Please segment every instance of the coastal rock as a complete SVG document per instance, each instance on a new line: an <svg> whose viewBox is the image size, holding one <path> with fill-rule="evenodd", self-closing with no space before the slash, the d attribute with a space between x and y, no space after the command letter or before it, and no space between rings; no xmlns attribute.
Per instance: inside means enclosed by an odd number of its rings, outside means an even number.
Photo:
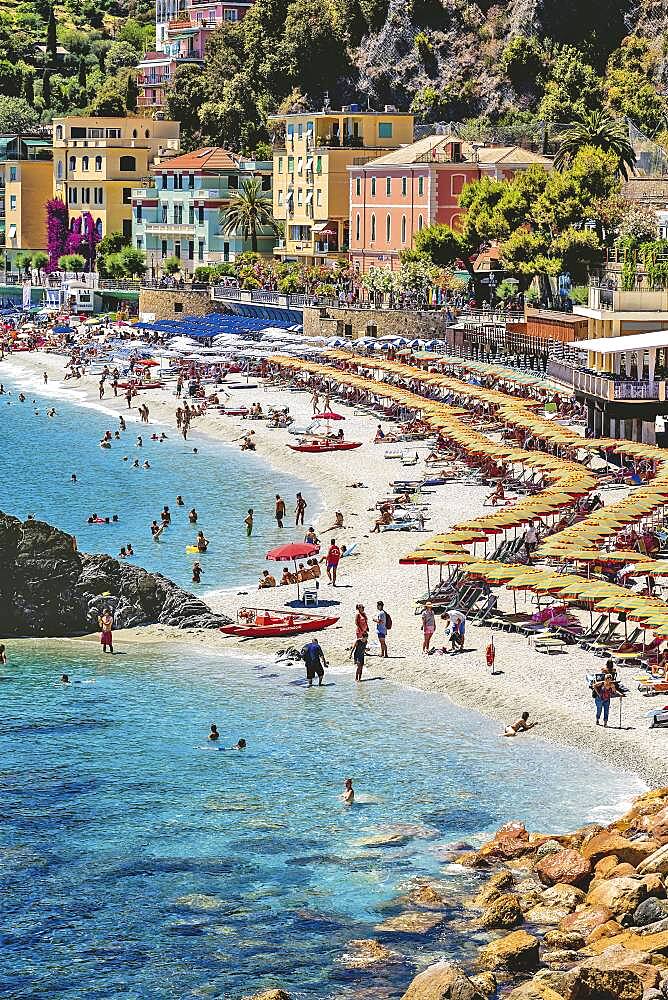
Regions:
<svg viewBox="0 0 668 1000"><path fill-rule="evenodd" d="M563 996L557 992L550 986L549 982L534 978L517 986L507 995L506 1000L564 1000Z"/></svg>
<svg viewBox="0 0 668 1000"><path fill-rule="evenodd" d="M518 897L511 893L504 893L491 902L480 919L481 926L488 929L497 928L509 929L522 923L524 918Z"/></svg>
<svg viewBox="0 0 668 1000"><path fill-rule="evenodd" d="M542 900L544 889L540 883L530 878L524 878L515 885L514 890L515 894L519 897L522 908L525 911L533 906L538 905Z"/></svg>
<svg viewBox="0 0 668 1000"><path fill-rule="evenodd" d="M578 961L579 955L578 950L568 949L549 949L542 952L541 959L545 964L557 969L567 969L571 967Z"/></svg>
<svg viewBox="0 0 668 1000"><path fill-rule="evenodd" d="M536 852L536 857L540 859L552 853L556 853L562 850L562 845L555 839L549 839L542 842Z"/></svg>
<svg viewBox="0 0 668 1000"><path fill-rule="evenodd" d="M668 806L664 806L658 813L654 815L651 822L647 825L653 839L659 844L664 845L668 843Z"/></svg>
<svg viewBox="0 0 668 1000"><path fill-rule="evenodd" d="M637 871L639 875L654 874L664 875L668 874L668 843L658 849L637 865Z"/></svg>
<svg viewBox="0 0 668 1000"><path fill-rule="evenodd" d="M556 928L547 931L544 936L545 944L551 949L560 949L577 950L583 947L585 942L581 934L574 932L567 932Z"/></svg>
<svg viewBox="0 0 668 1000"><path fill-rule="evenodd" d="M568 884L558 883L544 890L541 895L541 901L547 905L563 907L572 912L585 898L585 893L577 887Z"/></svg>
<svg viewBox="0 0 668 1000"><path fill-rule="evenodd" d="M30 519L24 522L0 512L0 634L4 636L65 636L81 634L97 629L98 616L104 605L113 608L116 628L161 624L179 627L217 628L229 621L226 617L213 614L206 604L164 577L104 555L89 555L78 551L75 538L44 522Z"/></svg>
<svg viewBox="0 0 668 1000"><path fill-rule="evenodd" d="M622 947L610 947L602 953L581 963L580 968L595 969L602 971L611 972L615 970L628 970L638 977L642 984L643 990L655 988L659 985L661 976L658 968L651 964L651 956L647 953L633 953Z"/></svg>
<svg viewBox="0 0 668 1000"><path fill-rule="evenodd" d="M609 879L624 877L635 877L637 873L635 867L626 861L625 863L620 863L610 870L606 877Z"/></svg>
<svg viewBox="0 0 668 1000"><path fill-rule="evenodd" d="M402 956L383 945L375 939L359 939L349 941L348 946L351 950L346 952L342 958L342 963L351 968L368 968L380 964L386 964L403 961Z"/></svg>
<svg viewBox="0 0 668 1000"><path fill-rule="evenodd" d="M642 902L636 909L633 914L633 919L634 925L643 927L660 921L668 917L668 901L650 897Z"/></svg>
<svg viewBox="0 0 668 1000"><path fill-rule="evenodd" d="M280 989L271 989L253 995L250 997L244 998L244 1000L292 1000L291 995Z"/></svg>
<svg viewBox="0 0 668 1000"><path fill-rule="evenodd" d="M497 992L497 980L495 975L490 972L485 973L479 973L470 977L471 981L487 1000L494 1000Z"/></svg>
<svg viewBox="0 0 668 1000"><path fill-rule="evenodd" d="M605 907L616 915L633 912L646 896L646 889L640 880L624 877L599 882L590 890L587 896L587 903L591 906L598 906Z"/></svg>
<svg viewBox="0 0 668 1000"><path fill-rule="evenodd" d="M571 885L580 885L585 884L591 874L591 863L576 850L572 849L564 849L549 854L539 860L534 867L535 872L543 883L547 885L553 885L559 883Z"/></svg>
<svg viewBox="0 0 668 1000"><path fill-rule="evenodd" d="M415 977L404 994L401 1000L487 1000L487 995L483 993L465 973L459 965L443 960L430 966Z"/></svg>
<svg viewBox="0 0 668 1000"><path fill-rule="evenodd" d="M434 886L427 882L420 882L410 888L409 892L402 899L410 904L430 909L441 910L446 907L446 902L441 893Z"/></svg>
<svg viewBox="0 0 668 1000"><path fill-rule="evenodd" d="M648 895L653 897L662 898L666 898L666 887L661 877L656 874L650 874L642 876L642 881L646 888Z"/></svg>
<svg viewBox="0 0 668 1000"><path fill-rule="evenodd" d="M478 964L480 968L492 971L503 969L514 972L524 972L531 971L537 968L539 964L539 942L538 938L522 930L517 930L503 937L493 941L482 949L478 957Z"/></svg>
<svg viewBox="0 0 668 1000"><path fill-rule="evenodd" d="M199 893L193 893L188 895L180 897L175 900L175 906L195 912L215 912L223 909L227 905L225 901L217 896Z"/></svg>
<svg viewBox="0 0 668 1000"><path fill-rule="evenodd" d="M571 912L569 908L554 906L549 906L542 904L538 904L525 912L525 917L528 922L546 926L558 926L564 918Z"/></svg>
<svg viewBox="0 0 668 1000"><path fill-rule="evenodd" d="M619 863L619 858L615 855L608 855L597 861L594 867L594 878L607 878L610 873Z"/></svg>
<svg viewBox="0 0 668 1000"><path fill-rule="evenodd" d="M559 925L559 929L567 931L574 931L582 934L585 938L589 935L597 928L609 921L612 916L612 912L607 907L599 906L585 906L564 918Z"/></svg>
<svg viewBox="0 0 668 1000"><path fill-rule="evenodd" d="M428 912L418 912L408 911L386 919L375 927L376 931L381 933L386 932L416 934L426 934L443 922L443 914Z"/></svg>
<svg viewBox="0 0 668 1000"><path fill-rule="evenodd" d="M493 839L482 847L478 853L482 858L494 858L500 860L508 860L520 857L534 849L529 840L529 835L524 825L516 820L505 825L498 830Z"/></svg>
<svg viewBox="0 0 668 1000"><path fill-rule="evenodd" d="M568 1000L642 1000L643 988L642 982L636 974L627 969L616 969L612 971L580 967L577 972L568 995Z"/></svg>
<svg viewBox="0 0 668 1000"><path fill-rule="evenodd" d="M623 932L621 924L614 920L609 920L595 929L587 936L586 941L587 945L591 944L604 938L611 938L616 936Z"/></svg>
<svg viewBox="0 0 668 1000"><path fill-rule="evenodd" d="M625 931L620 934L608 939L604 939L588 945L588 950L597 954L601 954L609 948L620 947L633 952L645 952L649 954L668 955L668 931L651 934L641 934L630 931Z"/></svg>
<svg viewBox="0 0 668 1000"><path fill-rule="evenodd" d="M658 845L656 841L631 841L614 832L603 831L592 838L582 845L581 852L582 856L590 861L593 866L605 856L614 855L618 859L618 863L625 863L635 866L652 854L656 849Z"/></svg>

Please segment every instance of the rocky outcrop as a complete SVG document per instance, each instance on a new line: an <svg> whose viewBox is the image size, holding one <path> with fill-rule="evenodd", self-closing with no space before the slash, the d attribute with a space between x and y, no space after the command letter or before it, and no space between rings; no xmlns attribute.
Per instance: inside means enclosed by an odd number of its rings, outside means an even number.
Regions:
<svg viewBox="0 0 668 1000"><path fill-rule="evenodd" d="M67 636L87 633L97 628L98 616L105 605L113 610L116 628L161 624L183 628L216 628L230 620L223 616L213 614L206 604L165 577L119 561L106 555L94 555L78 552L75 538L44 522L31 519L24 522L0 512L0 635L7 637Z"/></svg>
<svg viewBox="0 0 668 1000"><path fill-rule="evenodd" d="M554 852L549 853L540 859L534 869L543 883L547 885L554 885L558 883L573 885L581 885L586 882L591 874L591 862L576 850L572 849L561 849Z"/></svg>
<svg viewBox="0 0 668 1000"><path fill-rule="evenodd" d="M539 942L538 938L522 930L518 930L493 941L482 949L477 962L481 968L491 971L501 970L505 969L511 972L526 972L536 970L539 964Z"/></svg>
<svg viewBox="0 0 668 1000"><path fill-rule="evenodd" d="M487 994L467 976L461 967L448 961L441 961L430 966L417 976L411 983L402 1000L487 1000Z"/></svg>

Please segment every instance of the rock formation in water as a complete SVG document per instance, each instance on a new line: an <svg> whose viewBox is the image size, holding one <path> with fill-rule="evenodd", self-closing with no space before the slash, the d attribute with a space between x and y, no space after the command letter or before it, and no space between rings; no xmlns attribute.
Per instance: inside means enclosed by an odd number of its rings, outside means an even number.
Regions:
<svg viewBox="0 0 668 1000"><path fill-rule="evenodd" d="M3 637L18 636L66 636L86 633L97 628L98 614L105 605L113 608L116 628L161 624L183 628L216 628L230 621L227 617L214 614L206 604L165 577L119 561L107 555L93 555L79 552L73 537L44 522L31 519L24 522L0 512L0 633Z"/></svg>

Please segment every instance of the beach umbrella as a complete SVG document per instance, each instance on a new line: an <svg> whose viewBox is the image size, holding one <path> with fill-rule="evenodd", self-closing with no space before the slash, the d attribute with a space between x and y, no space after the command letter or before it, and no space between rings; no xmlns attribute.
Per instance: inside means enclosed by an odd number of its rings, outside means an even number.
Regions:
<svg viewBox="0 0 668 1000"><path fill-rule="evenodd" d="M309 557L319 552L319 546L310 543L302 542L294 542L282 545L267 552L265 558L269 560L282 562L293 561L295 569L295 576L297 573L297 560ZM300 598L299 580L297 578L297 600Z"/></svg>

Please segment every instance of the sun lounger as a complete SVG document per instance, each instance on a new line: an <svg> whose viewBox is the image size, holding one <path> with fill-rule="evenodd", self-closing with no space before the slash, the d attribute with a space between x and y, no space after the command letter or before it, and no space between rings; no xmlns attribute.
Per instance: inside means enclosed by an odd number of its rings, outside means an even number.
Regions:
<svg viewBox="0 0 668 1000"><path fill-rule="evenodd" d="M535 637L534 648L538 651L550 654L560 652L565 652L567 644L564 640L556 636L549 635Z"/></svg>

